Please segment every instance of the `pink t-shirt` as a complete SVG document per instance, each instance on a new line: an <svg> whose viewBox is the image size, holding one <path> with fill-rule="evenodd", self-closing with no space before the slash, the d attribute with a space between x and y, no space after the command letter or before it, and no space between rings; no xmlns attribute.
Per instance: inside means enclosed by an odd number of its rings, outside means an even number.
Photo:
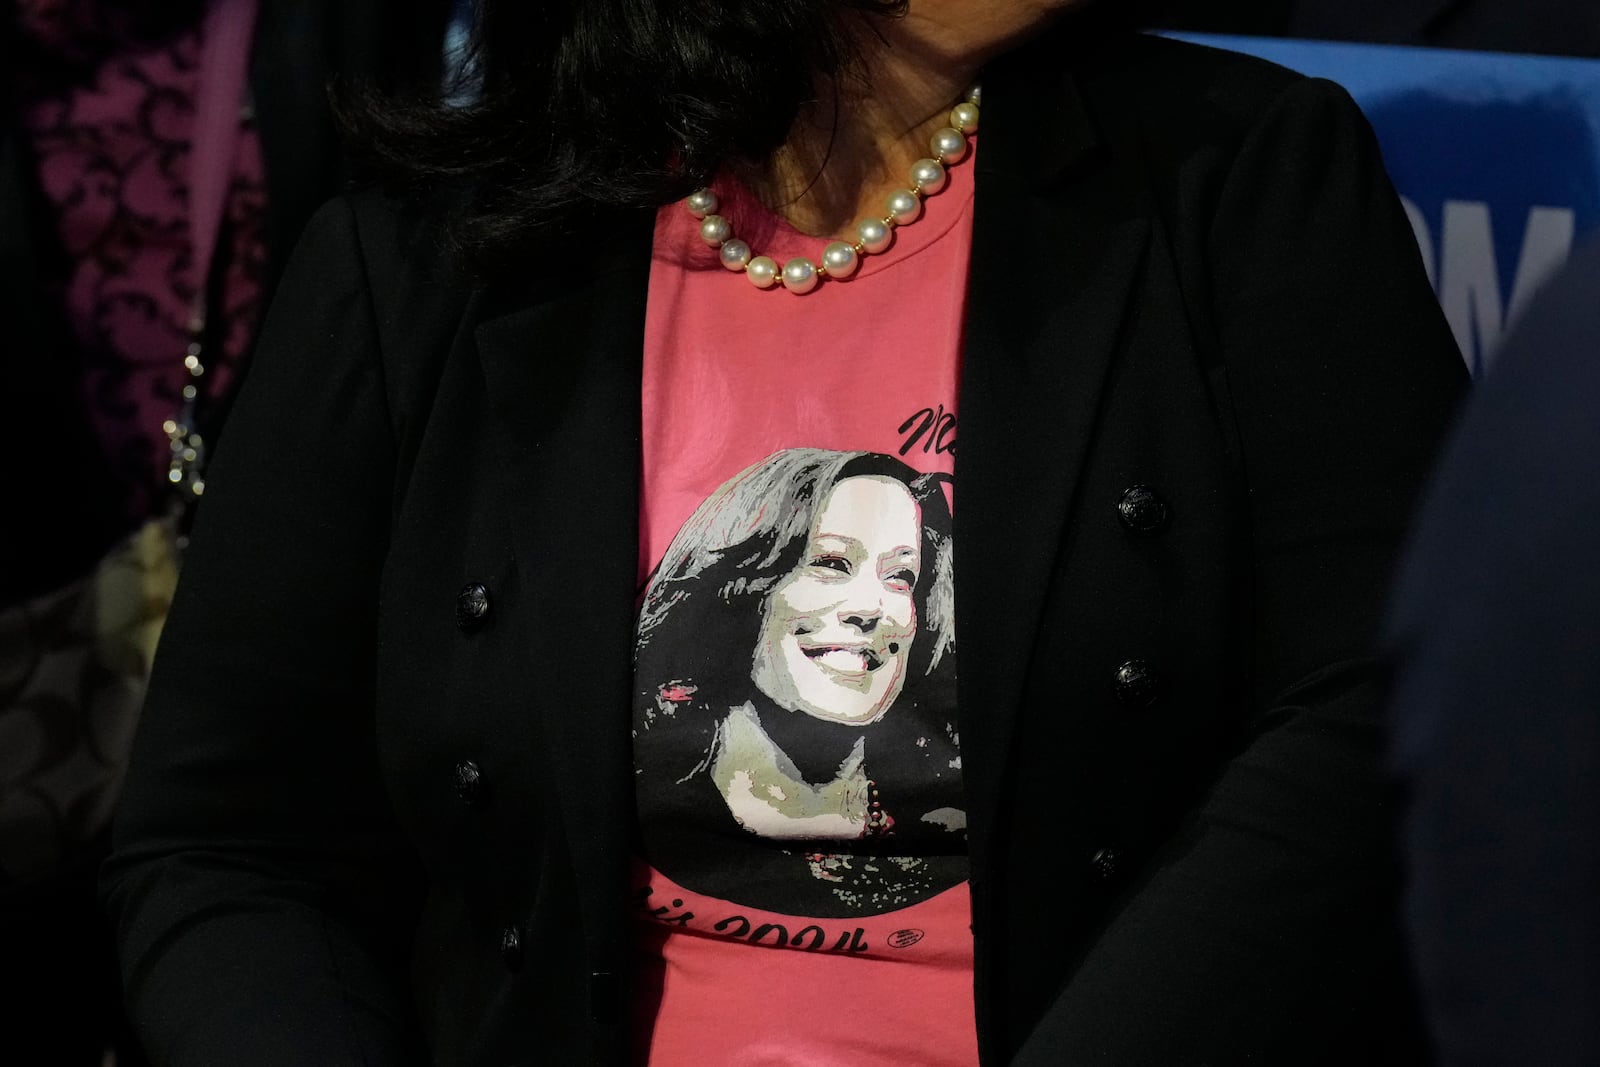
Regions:
<svg viewBox="0 0 1600 1067"><path fill-rule="evenodd" d="M721 267L682 204L659 213L650 283L643 384L642 598L636 658L634 745L643 854L635 868L639 1059L655 1067L711 1063L759 1065L968 1065L976 1063L965 815L956 714L952 514L957 394L974 185L969 159L886 253L866 258L856 278L802 295L759 289ZM818 257L823 241L795 233L745 193L721 185L722 212L760 253Z"/></svg>

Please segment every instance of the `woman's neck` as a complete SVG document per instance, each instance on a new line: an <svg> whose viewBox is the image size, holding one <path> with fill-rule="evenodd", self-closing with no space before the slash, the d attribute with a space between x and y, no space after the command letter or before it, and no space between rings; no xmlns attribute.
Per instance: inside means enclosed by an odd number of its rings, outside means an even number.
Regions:
<svg viewBox="0 0 1600 1067"><path fill-rule="evenodd" d="M844 236L860 218L883 215L887 193L906 185L911 164L930 154L928 142L975 81L984 63L1038 29L1071 0L914 0L903 19L861 15L854 27L858 40L859 71L818 85L816 99L803 107L787 140L765 165L742 173L740 178L766 204L800 232L816 236Z"/></svg>
<svg viewBox="0 0 1600 1067"><path fill-rule="evenodd" d="M819 719L802 711L790 711L779 707L763 697L752 701L760 727L771 741L794 765L808 784L819 785L835 779L856 746L866 735L863 727Z"/></svg>

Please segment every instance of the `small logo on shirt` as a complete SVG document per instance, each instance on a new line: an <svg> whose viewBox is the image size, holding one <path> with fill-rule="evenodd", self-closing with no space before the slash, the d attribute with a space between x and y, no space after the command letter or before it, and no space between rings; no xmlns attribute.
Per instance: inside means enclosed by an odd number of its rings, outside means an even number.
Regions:
<svg viewBox="0 0 1600 1067"><path fill-rule="evenodd" d="M886 938L886 943L890 948L901 949L908 948L920 942L925 936L924 931L917 929L905 929L894 932Z"/></svg>

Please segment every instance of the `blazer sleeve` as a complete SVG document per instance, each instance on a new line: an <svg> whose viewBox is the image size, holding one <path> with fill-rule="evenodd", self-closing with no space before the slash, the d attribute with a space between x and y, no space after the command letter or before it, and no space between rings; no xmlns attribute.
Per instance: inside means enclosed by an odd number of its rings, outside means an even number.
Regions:
<svg viewBox="0 0 1600 1067"><path fill-rule="evenodd" d="M1339 1008L1380 972L1373 960L1390 922L1390 811L1382 769L1383 672L1373 653L1389 575L1410 511L1466 381L1464 366L1422 270L1416 246L1366 121L1344 91L1327 82L1302 79L1282 92L1247 134L1219 190L1206 255L1214 323L1244 472L1251 589L1254 697L1243 739L1178 833L1150 863L1022 1050L1017 1063L1184 1064L1274 1062L1272 1050L1297 1032L1303 1048L1320 1046L1307 1021L1344 1014L1343 1026L1372 1026L1371 1021Z"/></svg>
<svg viewBox="0 0 1600 1067"><path fill-rule="evenodd" d="M152 1060L165 1065L396 1064L423 1059L403 978L416 874L380 784L373 732L375 624L395 462L371 302L352 209L337 201L314 218L288 269L214 463L158 655L103 878L103 892L116 928L131 1016Z"/></svg>
<svg viewBox="0 0 1600 1067"><path fill-rule="evenodd" d="M1523 1063L1568 1067L1600 1063L1600 788L1600 481L1600 360L1600 244L1590 244L1540 293L1507 340L1436 475L1398 579L1387 634L1397 668L1390 764L1405 785L1401 841L1407 868L1404 913L1438 1064Z"/></svg>

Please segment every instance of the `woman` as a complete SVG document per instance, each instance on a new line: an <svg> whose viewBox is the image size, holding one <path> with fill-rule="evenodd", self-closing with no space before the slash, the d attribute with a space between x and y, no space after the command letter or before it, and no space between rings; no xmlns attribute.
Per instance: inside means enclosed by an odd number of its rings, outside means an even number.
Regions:
<svg viewBox="0 0 1600 1067"><path fill-rule="evenodd" d="M1217 1063L1381 1062L1390 990L1386 809L1379 768L1380 671L1369 650L1393 548L1464 375L1366 124L1338 89L1246 59L1119 31L1109 15L1020 0L912 0L901 18L878 3L487 4L484 104L466 115L390 124L421 173L470 172L453 229L485 276L476 288L451 270L432 218L368 195L329 207L303 245L215 464L148 708L108 880L135 1014L163 1062L482 1062ZM637 591L685 520L734 472L796 447L898 455L928 474L954 470L958 424L961 496L953 575L965 881L912 907L945 908L937 927L794 926L747 910L705 916L667 886L633 881L642 852L631 706L656 677L634 678ZM898 858L888 837L850 859L881 868ZM752 891L766 869L727 857ZM716 651L742 666L749 640Z"/></svg>
<svg viewBox="0 0 1600 1067"><path fill-rule="evenodd" d="M953 549L943 475L919 475L903 462L881 454L794 448L778 452L729 479L700 506L676 535L643 595L635 660L634 756L644 855L660 873L715 896L813 918L889 911L965 880L942 857L965 853L954 686ZM864 843L900 859L891 879L857 867L844 855ZM768 868L761 880L729 871L730 855Z"/></svg>

